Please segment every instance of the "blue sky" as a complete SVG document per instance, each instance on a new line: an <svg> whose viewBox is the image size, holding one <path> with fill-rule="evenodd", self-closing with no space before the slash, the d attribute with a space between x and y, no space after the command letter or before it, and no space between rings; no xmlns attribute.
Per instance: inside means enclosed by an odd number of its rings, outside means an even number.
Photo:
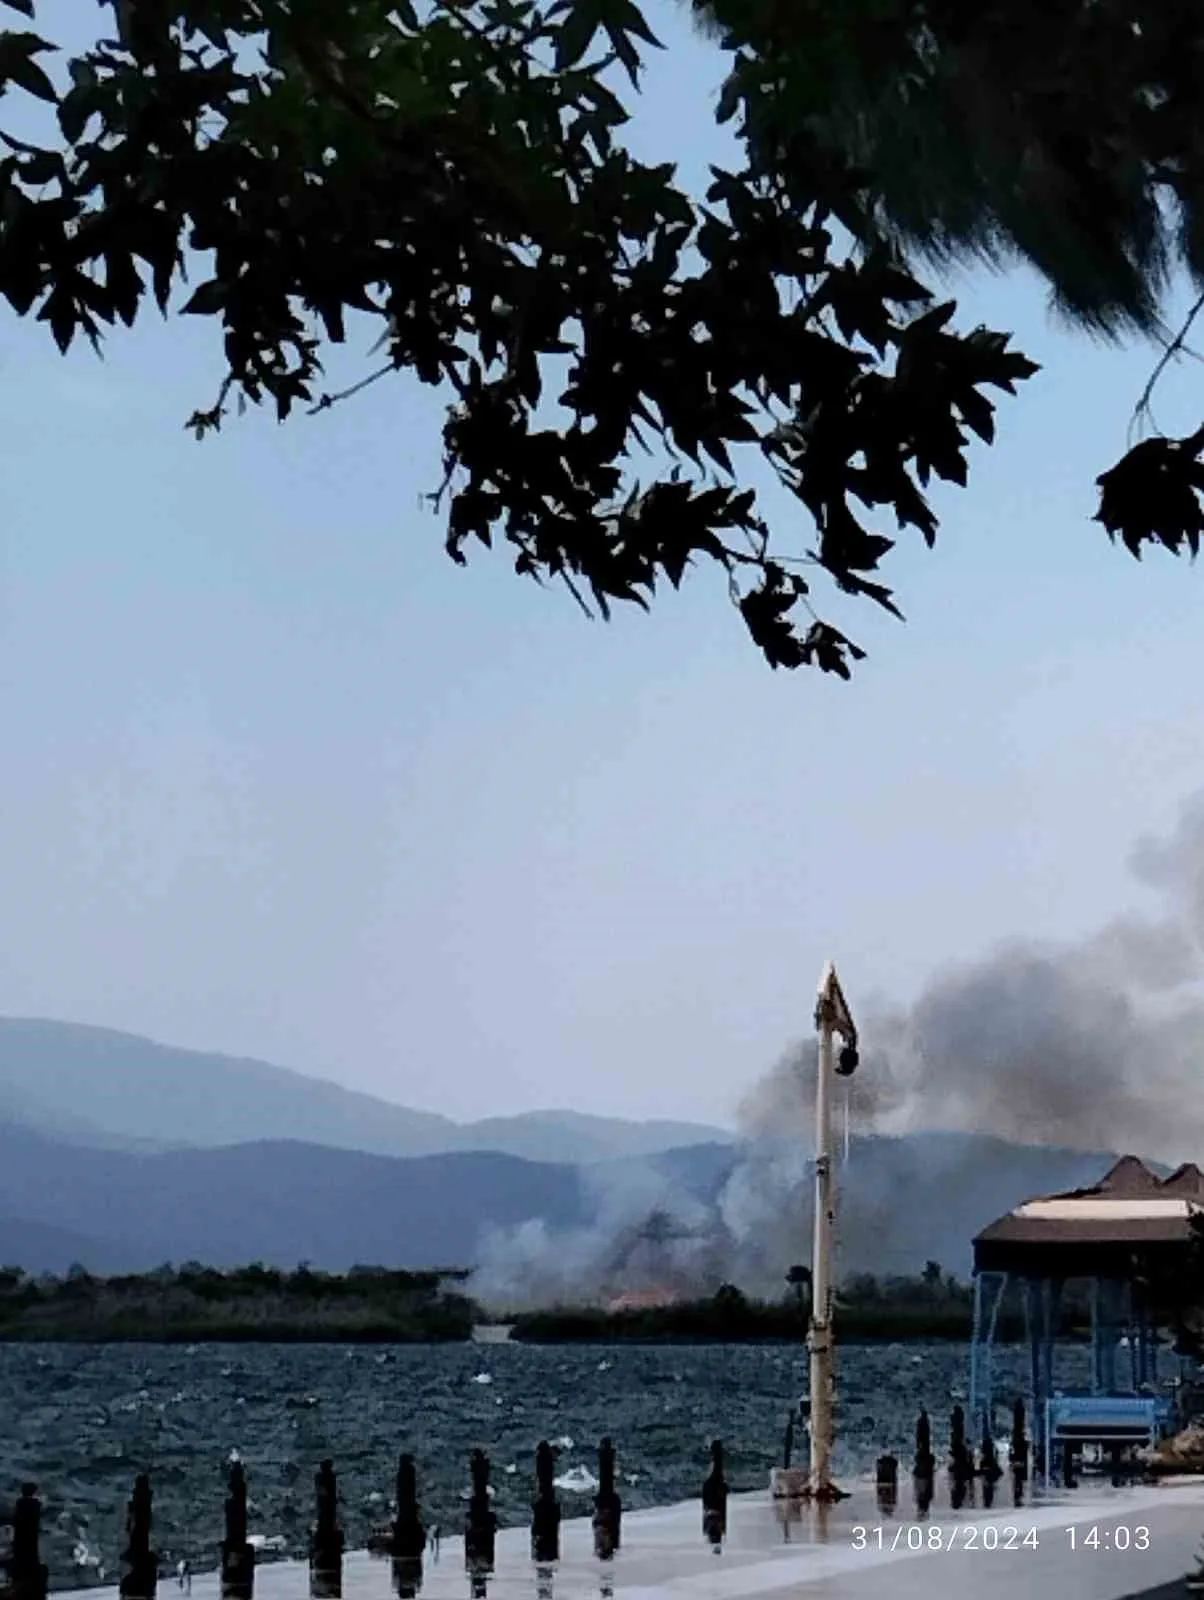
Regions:
<svg viewBox="0 0 1204 1600"><path fill-rule="evenodd" d="M1050 321L1041 286L1020 274L962 279L963 319L1011 329L1044 372L1001 409L999 444L974 454L970 489L940 494L944 533L934 555L909 533L889 569L909 622L831 605L872 653L849 685L811 674L771 675L746 639L718 575L702 571L652 613L589 625L566 596L514 578L504 555L475 554L466 573L443 556L440 526L419 500L438 480L439 403L403 376L317 419L248 416L201 445L181 425L216 389L220 349L207 325L155 322L113 342L103 365L84 350L61 362L42 329L0 322L0 415L6 452L0 569L0 1011L106 1024L193 1046L251 1054L459 1117L548 1105L728 1120L740 1095L808 1023L816 975L832 953L853 997L910 997L933 973L1010 935L1074 938L1140 901L1124 864L1136 836L1164 830L1204 779L1199 690L1199 574L1170 558L1136 565L1092 524L1095 475L1118 456L1155 351L1099 347ZM667 6L648 7L670 50L653 65L636 144L693 177L727 148L708 120L720 61ZM1201 377L1189 364L1158 391L1163 427L1196 426Z"/></svg>

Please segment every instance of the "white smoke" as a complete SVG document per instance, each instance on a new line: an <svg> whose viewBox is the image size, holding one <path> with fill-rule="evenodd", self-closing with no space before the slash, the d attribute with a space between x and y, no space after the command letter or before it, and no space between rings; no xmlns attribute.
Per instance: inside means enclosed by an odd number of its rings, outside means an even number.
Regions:
<svg viewBox="0 0 1204 1600"><path fill-rule="evenodd" d="M679 1185L649 1160L604 1162L583 1170L587 1207L594 1219L587 1228L553 1230L540 1218L510 1229L486 1228L470 1286L473 1296L494 1307L525 1308L607 1299L634 1288L667 1287L680 1294L715 1276L716 1229L713 1208Z"/></svg>

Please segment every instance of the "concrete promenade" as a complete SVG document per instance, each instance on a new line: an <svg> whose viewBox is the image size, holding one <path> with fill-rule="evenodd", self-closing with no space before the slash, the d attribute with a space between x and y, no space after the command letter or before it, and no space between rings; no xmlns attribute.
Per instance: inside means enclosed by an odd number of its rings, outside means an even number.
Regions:
<svg viewBox="0 0 1204 1600"><path fill-rule="evenodd" d="M589 1520L565 1518L561 1560L554 1569L538 1569L531 1563L527 1529L504 1529L498 1534L496 1568L487 1581L490 1600L738 1600L762 1596L786 1600L866 1600L887 1595L894 1600L1004 1600L1032 1596L1061 1600L1164 1600L1185 1595L1183 1581L1204 1539L1204 1478L1116 1490L1088 1485L1013 1509L1007 1494L995 1509L933 1510L917 1522L905 1494L889 1519L878 1512L872 1487L857 1486L851 1498L832 1510L794 1508L788 1515L765 1494L733 1496L729 1504L727 1541L717 1556L703 1538L699 1503L626 1514L622 1550L610 1564L595 1560ZM437 1561L428 1555L424 1568L421 1600L468 1600L471 1591L460 1538L444 1538ZM387 1600L393 1594L389 1562L356 1552L344 1560L343 1600ZM256 1600L307 1600L308 1572L301 1562L262 1564L255 1573ZM194 1600L219 1600L217 1574L194 1575L190 1585ZM158 1600L181 1596L175 1579L162 1579ZM116 1589L93 1589L73 1594L115 1600Z"/></svg>

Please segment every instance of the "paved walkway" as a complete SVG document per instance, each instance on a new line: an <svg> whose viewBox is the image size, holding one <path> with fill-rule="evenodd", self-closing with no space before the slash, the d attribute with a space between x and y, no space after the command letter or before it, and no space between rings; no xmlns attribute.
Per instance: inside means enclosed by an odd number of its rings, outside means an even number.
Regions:
<svg viewBox="0 0 1204 1600"><path fill-rule="evenodd" d="M1011 1600L1031 1596L1070 1600L1184 1600L1183 1576L1193 1566L1204 1535L1204 1480L1180 1480L1156 1486L1111 1491L1087 1486L1025 1507L933 1512L918 1522L905 1498L892 1518L877 1511L871 1489L861 1489L836 1509L794 1509L788 1516L765 1495L732 1497L725 1549L716 1556L703 1538L698 1503L629 1514L623 1520L623 1549L613 1563L596 1562L588 1520L565 1520L562 1531L562 1560L554 1570L537 1571L531 1562L527 1530L510 1528L498 1534L496 1568L488 1582L488 1600L721 1600L779 1597L783 1600L944 1600ZM421 1600L469 1600L461 1539L444 1538L439 1558L425 1561ZM389 1600L392 1590L389 1563L355 1552L344 1561L343 1600ZM255 1600L306 1600L309 1580L304 1564L285 1562L261 1565L256 1572ZM216 1574L201 1574L192 1579L192 1600L219 1600ZM159 1600L173 1600L180 1593L173 1578L159 1584ZM115 1590L74 1592L108 1600Z"/></svg>

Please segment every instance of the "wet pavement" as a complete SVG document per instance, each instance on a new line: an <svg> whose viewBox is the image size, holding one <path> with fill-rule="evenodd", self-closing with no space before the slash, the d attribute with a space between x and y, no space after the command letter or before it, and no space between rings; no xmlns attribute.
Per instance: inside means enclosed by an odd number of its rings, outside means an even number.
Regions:
<svg viewBox="0 0 1204 1600"><path fill-rule="evenodd" d="M1204 1478L1117 1490L1087 1485L1015 1508L1008 1497L990 1511L969 1506L955 1513L937 1504L921 1519L904 1497L891 1517L878 1510L872 1486L861 1487L834 1509L771 1502L768 1493L731 1497L725 1543L717 1555L703 1536L699 1502L625 1515L621 1551L611 1563L595 1559L590 1521L572 1518L562 1525L561 1560L553 1567L536 1568L531 1559L528 1530L513 1527L498 1532L495 1567L482 1586L472 1587L460 1538L443 1537L437 1560L429 1553L422 1570L421 1600L521 1600L751 1600L757 1596L801 1597L805 1600L866 1600L888 1594L895 1600L950 1596L997 1600L1030 1595L1058 1600L1156 1600L1185 1596L1183 1577L1195 1565L1204 1535ZM342 1600L387 1600L394 1592L390 1561L356 1552L343 1562ZM262 1564L254 1575L256 1600L306 1600L309 1572L300 1562ZM193 1600L219 1600L217 1573L192 1578ZM159 1580L159 1600L175 1600L181 1593L174 1578ZM117 1591L92 1589L73 1593L111 1600Z"/></svg>

